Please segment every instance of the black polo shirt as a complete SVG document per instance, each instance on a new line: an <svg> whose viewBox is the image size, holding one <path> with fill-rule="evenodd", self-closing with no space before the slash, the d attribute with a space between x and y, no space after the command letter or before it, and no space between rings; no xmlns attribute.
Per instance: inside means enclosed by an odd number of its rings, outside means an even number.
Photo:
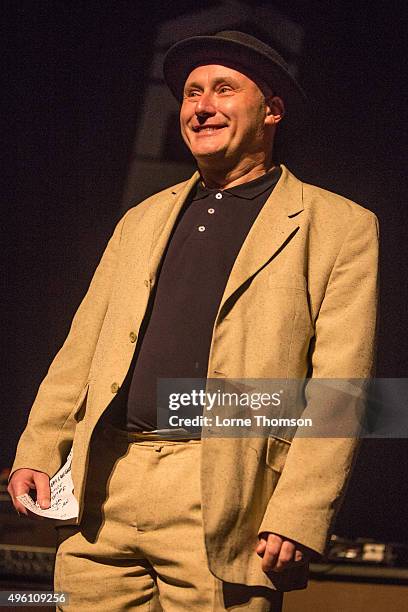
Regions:
<svg viewBox="0 0 408 612"><path fill-rule="evenodd" d="M128 375L126 388L127 428L133 431L149 431L157 428L156 404L157 388L157 378L206 378L209 353L214 322L227 280L235 260L249 230L280 177L281 169L276 167L270 172L252 181L224 190L206 188L199 182L185 206L170 240L163 258L155 292L143 324L131 370Z"/></svg>

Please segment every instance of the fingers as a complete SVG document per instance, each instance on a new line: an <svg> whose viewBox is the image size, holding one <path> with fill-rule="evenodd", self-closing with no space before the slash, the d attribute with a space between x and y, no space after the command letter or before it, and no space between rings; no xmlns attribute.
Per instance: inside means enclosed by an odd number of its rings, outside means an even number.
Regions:
<svg viewBox="0 0 408 612"><path fill-rule="evenodd" d="M28 494L34 489L37 493L37 499L41 507L45 509L50 506L50 493L49 478L47 474L26 468L23 468L16 471L11 478L7 489L11 497L14 506L17 512L26 516L35 516L17 500L17 496Z"/></svg>
<svg viewBox="0 0 408 612"><path fill-rule="evenodd" d="M7 490L11 497L13 505L19 514L27 515L28 511L16 498L17 496L29 493L30 489L34 487L34 483L30 475L31 470L25 469L20 469L15 472L12 476L8 485Z"/></svg>
<svg viewBox="0 0 408 612"><path fill-rule="evenodd" d="M294 544L288 541L284 541L281 537L275 534L270 534L267 539L265 552L262 563L262 568L264 572L273 571L281 571L293 560L295 549Z"/></svg>
<svg viewBox="0 0 408 612"><path fill-rule="evenodd" d="M266 548L266 539L262 538L261 539L256 547L256 551L258 555L263 556L263 554Z"/></svg>
<svg viewBox="0 0 408 612"><path fill-rule="evenodd" d="M18 500L12 497L14 507L19 515L23 515L28 516L29 512L27 508L21 504Z"/></svg>
<svg viewBox="0 0 408 612"><path fill-rule="evenodd" d="M303 561L304 557L303 552L297 547L296 543L285 539L276 534L269 533L262 536L256 550L259 555L263 556L262 563L262 568L265 573L272 572L281 572L291 566L293 563Z"/></svg>

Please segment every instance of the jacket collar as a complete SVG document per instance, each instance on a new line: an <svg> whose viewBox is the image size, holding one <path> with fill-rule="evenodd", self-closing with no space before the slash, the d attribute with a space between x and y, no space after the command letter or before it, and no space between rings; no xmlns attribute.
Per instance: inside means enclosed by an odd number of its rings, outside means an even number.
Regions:
<svg viewBox="0 0 408 612"><path fill-rule="evenodd" d="M239 287L278 254L286 245L299 228L299 214L303 209L303 184L285 166L281 165L282 173L280 179L264 205L247 235L236 259L227 282L218 312L220 314L225 303ZM150 277L154 284L160 262L178 216L191 191L199 180L200 174L196 171L190 179L173 190L168 198L158 206L149 265Z"/></svg>

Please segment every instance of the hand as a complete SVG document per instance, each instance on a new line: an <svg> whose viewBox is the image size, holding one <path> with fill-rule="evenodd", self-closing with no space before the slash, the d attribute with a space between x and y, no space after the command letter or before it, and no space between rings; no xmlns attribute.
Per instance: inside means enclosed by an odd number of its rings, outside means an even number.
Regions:
<svg viewBox="0 0 408 612"><path fill-rule="evenodd" d="M38 503L42 509L46 509L50 507L50 493L49 476L45 473L27 468L21 468L14 472L10 480L8 487L8 491L12 499L13 504L18 513L31 517L40 518L39 516L31 512L16 499L17 496L29 493L32 489L36 490Z"/></svg>
<svg viewBox="0 0 408 612"><path fill-rule="evenodd" d="M281 572L291 566L295 563L309 559L311 554L305 547L293 541L284 538L274 533L265 532L259 535L260 541L256 548L257 554L262 557L262 569L265 573L272 572Z"/></svg>

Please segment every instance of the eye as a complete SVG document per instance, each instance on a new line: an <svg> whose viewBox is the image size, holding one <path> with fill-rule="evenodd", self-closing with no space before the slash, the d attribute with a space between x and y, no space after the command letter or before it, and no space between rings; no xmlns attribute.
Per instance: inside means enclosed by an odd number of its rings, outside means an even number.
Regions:
<svg viewBox="0 0 408 612"><path fill-rule="evenodd" d="M230 86L226 85L221 85L219 89L219 93L223 94L224 93L228 93L232 92L232 88Z"/></svg>
<svg viewBox="0 0 408 612"><path fill-rule="evenodd" d="M185 97L189 98L196 97L200 95L200 91L198 90L190 90L185 93Z"/></svg>

